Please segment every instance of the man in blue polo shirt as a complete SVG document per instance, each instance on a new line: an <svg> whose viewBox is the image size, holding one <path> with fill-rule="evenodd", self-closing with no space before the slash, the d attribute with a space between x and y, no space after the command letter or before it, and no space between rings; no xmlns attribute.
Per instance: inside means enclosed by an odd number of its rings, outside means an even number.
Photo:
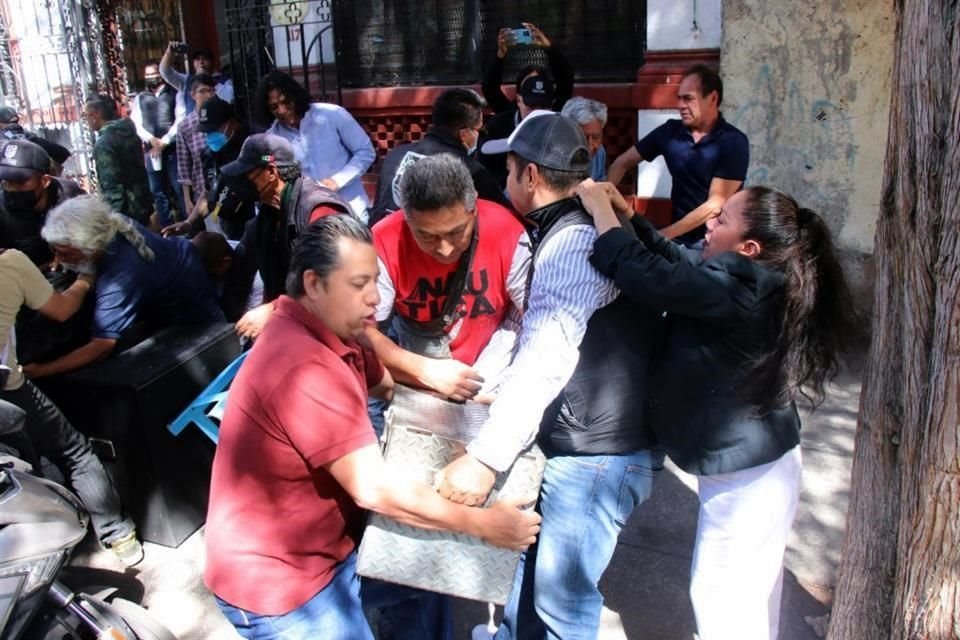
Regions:
<svg viewBox="0 0 960 640"><path fill-rule="evenodd" d="M206 272L199 254L187 240L181 238L165 239L126 217L113 212L103 200L92 196L81 196L64 202L48 214L42 233L63 268L83 274L97 274L95 304L90 342L50 362L30 364L22 367L30 378L53 375L78 369L109 355L125 332L138 320L164 326L175 324L196 324L224 321L213 284Z"/></svg>
<svg viewBox="0 0 960 640"><path fill-rule="evenodd" d="M722 81L717 73L704 65L695 65L687 70L678 88L678 107L680 119L671 119L651 132L613 162L608 174L609 181L618 185L626 172L641 161L650 162L663 155L672 178L672 223L660 231L664 236L689 247L697 244L704 238L706 221L718 215L724 202L743 186L749 162L749 143L745 134L724 120L719 110L723 95Z"/></svg>

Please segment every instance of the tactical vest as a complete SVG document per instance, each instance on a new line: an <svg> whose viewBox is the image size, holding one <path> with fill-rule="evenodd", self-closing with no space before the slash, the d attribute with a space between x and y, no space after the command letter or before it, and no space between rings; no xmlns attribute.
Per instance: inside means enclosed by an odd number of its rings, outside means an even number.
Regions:
<svg viewBox="0 0 960 640"><path fill-rule="evenodd" d="M630 303L622 294L612 303L594 312L589 321L579 348L578 364L571 378L560 394L545 410L540 426L539 445L549 455L589 455L622 454L653 447L654 437L644 420L648 373L652 349L658 338L662 320L652 309ZM577 199L566 199L543 208L526 217L536 223L532 272L536 267L539 252L561 230L569 226L594 224Z"/></svg>
<svg viewBox="0 0 960 640"><path fill-rule="evenodd" d="M154 136L159 138L166 134L175 121L175 99L176 91L169 87L164 87L158 97L151 92L145 92L140 95L140 106L144 128Z"/></svg>
<svg viewBox="0 0 960 640"><path fill-rule="evenodd" d="M281 210L261 207L256 223L257 252L261 276L264 282L264 301L270 301L284 293L286 277L292 255L292 247L296 238L310 223L310 215L317 206L326 205L355 217L349 205L336 193L308 177L301 177L285 187L285 195L281 199Z"/></svg>

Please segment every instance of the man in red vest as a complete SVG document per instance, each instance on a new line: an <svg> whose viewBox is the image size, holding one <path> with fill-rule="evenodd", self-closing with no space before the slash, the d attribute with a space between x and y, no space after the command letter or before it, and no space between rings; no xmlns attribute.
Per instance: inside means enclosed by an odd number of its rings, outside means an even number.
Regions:
<svg viewBox="0 0 960 640"><path fill-rule="evenodd" d="M399 346L373 327L366 330L377 355L397 381L434 391L456 402L475 398L482 388L487 392L509 362L522 308L531 258L528 236L518 218L502 206L478 198L467 164L451 154L440 154L422 158L406 170L400 184L401 208L374 225L373 232L380 270L378 284L381 300L375 315L381 325L391 317L399 339ZM483 372L490 381L485 385Z"/></svg>

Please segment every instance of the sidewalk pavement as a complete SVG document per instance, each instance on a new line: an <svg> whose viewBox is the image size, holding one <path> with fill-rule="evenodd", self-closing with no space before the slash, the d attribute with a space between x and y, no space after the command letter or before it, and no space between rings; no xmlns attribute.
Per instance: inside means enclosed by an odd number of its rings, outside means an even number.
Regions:
<svg viewBox="0 0 960 640"><path fill-rule="evenodd" d="M826 619L839 564L849 491L849 479L861 379L860 372L843 372L829 389L827 400L813 415L804 415L802 437L804 473L800 506L787 552L781 620L781 640L814 640L825 635ZM688 597L689 569L697 517L696 480L672 467L658 478L653 497L636 512L622 532L615 555L600 585L606 599L600 640L692 640L696 628ZM117 586L122 596L141 603L181 640L231 640L238 637L220 613L202 582L203 550L202 529L176 549L146 543L146 558L140 566L121 574L122 566L109 552L100 552L90 540L75 554L67 583ZM487 621L487 605L458 599L454 612L456 638L466 640L473 626Z"/></svg>

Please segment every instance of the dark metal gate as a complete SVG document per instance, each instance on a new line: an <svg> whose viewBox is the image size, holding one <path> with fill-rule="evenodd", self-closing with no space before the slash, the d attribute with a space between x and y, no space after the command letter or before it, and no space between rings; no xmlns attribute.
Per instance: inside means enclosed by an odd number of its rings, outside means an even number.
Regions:
<svg viewBox="0 0 960 640"><path fill-rule="evenodd" d="M105 59L99 34L100 26L93 0L1 0L0 5L0 91L3 103L17 110L22 127L72 150L73 154L64 166L64 174L84 182L91 174L90 158L91 136L82 117L83 104L92 92L98 90L98 79L106 77Z"/></svg>
<svg viewBox="0 0 960 640"><path fill-rule="evenodd" d="M254 110L252 104L257 85L262 77L273 70L282 70L293 76L310 91L312 99L333 102L341 102L340 85L334 58L334 44L332 0L227 0L225 18L230 60L229 72L234 81L235 103L242 115L248 118Z"/></svg>
<svg viewBox="0 0 960 640"><path fill-rule="evenodd" d="M95 93L107 93L123 104L138 86L144 61L160 57L169 39L179 39L182 32L180 0L0 0L0 102L17 110L22 127L73 151L64 168L64 176L76 179L88 189L96 184L92 155L93 135L82 116L85 101Z"/></svg>

